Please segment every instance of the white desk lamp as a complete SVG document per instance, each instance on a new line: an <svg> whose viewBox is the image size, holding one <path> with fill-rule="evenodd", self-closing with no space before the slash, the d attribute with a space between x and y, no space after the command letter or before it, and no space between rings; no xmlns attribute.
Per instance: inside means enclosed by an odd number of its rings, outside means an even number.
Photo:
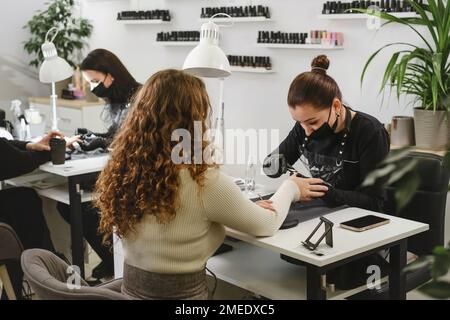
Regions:
<svg viewBox="0 0 450 320"><path fill-rule="evenodd" d="M40 68L39 77L40 82L45 83L51 83L52 92L51 93L52 117L52 130L58 130L56 106L57 95L56 94L55 83L67 79L73 75L73 70L67 61L58 56L56 48L53 42L59 31L55 26L47 32L44 43L41 47L42 52L45 59ZM50 41L48 41L48 36L52 31L56 31L54 35Z"/></svg>
<svg viewBox="0 0 450 320"><path fill-rule="evenodd" d="M219 104L221 115L216 119L215 128L216 132L214 141L215 145L221 147L224 153L224 105L223 100L224 78L231 75L230 65L227 57L219 46L219 37L220 39L219 25L215 24L212 19L220 15L233 19L228 15L223 13L219 13L212 16L210 20L202 25L200 35L200 43L190 52L185 60L183 67L183 70L195 76L220 79ZM218 137L217 130L221 133L223 137ZM218 138L222 140L219 143L217 140Z"/></svg>

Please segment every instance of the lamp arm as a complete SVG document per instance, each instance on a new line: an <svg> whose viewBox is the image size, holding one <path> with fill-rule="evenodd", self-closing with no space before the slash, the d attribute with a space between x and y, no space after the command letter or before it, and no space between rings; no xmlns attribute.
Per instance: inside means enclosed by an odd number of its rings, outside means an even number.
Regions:
<svg viewBox="0 0 450 320"><path fill-rule="evenodd" d="M59 31L60 30L56 27L53 27L49 29L46 34L45 39L46 42L53 42L57 35L58 35ZM55 33L50 41L48 41L48 38L49 34L53 31L55 31Z"/></svg>
<svg viewBox="0 0 450 320"><path fill-rule="evenodd" d="M231 21L231 23L226 25L218 24L217 25L221 27L232 27L234 24L234 19L229 15L225 13L215 13L209 20L210 22L214 22L212 20L217 17L220 16L226 17L230 19Z"/></svg>
<svg viewBox="0 0 450 320"><path fill-rule="evenodd" d="M56 93L55 82L53 82L51 83L52 87L51 102L52 108L52 130L54 131L58 131L56 108L56 103L57 97Z"/></svg>

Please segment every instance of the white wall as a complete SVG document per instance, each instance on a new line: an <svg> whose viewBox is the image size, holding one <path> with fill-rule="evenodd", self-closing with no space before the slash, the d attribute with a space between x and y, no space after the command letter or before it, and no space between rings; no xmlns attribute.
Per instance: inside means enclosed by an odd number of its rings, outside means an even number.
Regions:
<svg viewBox="0 0 450 320"><path fill-rule="evenodd" d="M90 42L90 49L102 47L115 52L122 60L139 81L145 81L152 73L165 68L180 68L191 47L168 47L160 46L155 43L156 33L163 30L198 30L201 24L198 20L202 6L213 6L261 4L270 6L274 22L237 24L230 28L222 28L221 46L226 54L243 55L267 55L271 57L276 73L267 75L237 73L226 79L225 90L226 116L225 121L227 128L278 128L282 139L293 125L286 106L286 98L289 85L296 75L308 69L312 58L323 52L304 50L270 49L255 47L257 32L261 30L270 30L292 32L307 32L314 29L345 32L345 50L325 51L331 60L330 74L337 80L347 102L356 109L373 115L387 123L394 114L412 115L411 108L404 108L405 102L399 105L395 99L390 99L384 108L380 108L381 100L377 93L382 76L383 67L387 62L386 54L370 68L370 74L361 91L359 79L365 62L372 52L390 41L406 41L417 42L417 38L410 30L400 26L390 26L378 32L367 29L365 20L336 21L316 19L322 8L323 0L262 0L258 1L180 0L131 0L115 1L83 0L82 14L94 23L94 32ZM150 25L122 25L115 20L117 12L131 8L148 9L170 9L174 21L170 26ZM218 81L207 80L209 94L215 106L218 98ZM237 173L243 173L241 168Z"/></svg>
<svg viewBox="0 0 450 320"><path fill-rule="evenodd" d="M32 59L23 49L23 42L27 40L29 35L28 31L22 28L31 18L36 12L36 10L44 8L46 0L2 0L1 7L2 16L0 23L0 108L5 109L9 109L11 99L20 99L25 105L29 95L43 95L48 93L49 89L44 85L39 83L36 68L28 66L28 62Z"/></svg>

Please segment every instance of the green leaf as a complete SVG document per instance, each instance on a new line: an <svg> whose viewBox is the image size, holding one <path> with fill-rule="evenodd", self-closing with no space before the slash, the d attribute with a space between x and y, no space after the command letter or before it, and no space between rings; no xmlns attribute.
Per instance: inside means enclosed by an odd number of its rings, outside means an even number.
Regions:
<svg viewBox="0 0 450 320"><path fill-rule="evenodd" d="M414 262L406 266L403 270L404 272L409 273L423 268L426 267L431 270L432 264L433 264L435 259L434 256L428 255L420 257Z"/></svg>
<svg viewBox="0 0 450 320"><path fill-rule="evenodd" d="M410 154L412 149L409 147L405 147L407 148L402 148L395 150L391 150L391 151L388 155L382 162L381 164L384 165L392 163L396 163L401 160L403 159Z"/></svg>
<svg viewBox="0 0 450 320"><path fill-rule="evenodd" d="M406 163L404 164L390 176L389 180L386 183L386 185L391 185L393 184L402 178L411 171L415 169L417 165L418 161L415 159L407 159L410 161L405 161Z"/></svg>
<svg viewBox="0 0 450 320"><path fill-rule="evenodd" d="M364 187L375 185L376 181L381 178L388 176L388 175L393 172L398 168L393 164L388 164L387 166L371 171L366 177L362 184L363 188Z"/></svg>
<svg viewBox="0 0 450 320"><path fill-rule="evenodd" d="M420 177L417 172L411 171L406 174L399 180L397 181L394 195L396 203L397 212L401 211L410 201L414 195L418 188L420 184Z"/></svg>
<svg viewBox="0 0 450 320"><path fill-rule="evenodd" d="M439 278L446 275L448 272L450 268L450 253L446 248L442 246L437 246L433 251L433 255L434 253L435 260L432 267L432 275L433 279L437 280Z"/></svg>
<svg viewBox="0 0 450 320"><path fill-rule="evenodd" d="M438 82L444 93L446 93L446 88L445 88L443 83L442 72L441 73L442 67L442 53L437 53L433 55L432 60L433 65L433 69L436 75Z"/></svg>
<svg viewBox="0 0 450 320"><path fill-rule="evenodd" d="M380 89L380 93L383 91L389 78L394 67L396 63L400 53L398 52L397 52L393 54L386 68L383 79L382 84Z"/></svg>
<svg viewBox="0 0 450 320"><path fill-rule="evenodd" d="M435 282L431 282L426 284L419 288L419 291L431 297L438 299L449 299L450 297L450 283L442 281L437 281Z"/></svg>

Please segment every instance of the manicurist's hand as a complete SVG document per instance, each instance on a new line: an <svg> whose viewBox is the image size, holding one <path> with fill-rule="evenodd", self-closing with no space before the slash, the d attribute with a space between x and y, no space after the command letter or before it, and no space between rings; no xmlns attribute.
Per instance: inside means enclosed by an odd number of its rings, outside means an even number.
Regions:
<svg viewBox="0 0 450 320"><path fill-rule="evenodd" d="M52 138L58 137L62 139L65 138L63 134L57 131L52 131L48 133L39 141L34 143L30 143L26 144L26 149L32 151L50 151L50 148L49 143Z"/></svg>
<svg viewBox="0 0 450 320"><path fill-rule="evenodd" d="M66 147L72 149L74 149L74 143L83 143L83 140L82 140L80 135L77 135L66 139Z"/></svg>
<svg viewBox="0 0 450 320"><path fill-rule="evenodd" d="M322 184L324 180L315 178L302 178L294 176L291 176L289 179L296 183L300 191L300 200L305 202L310 201L314 199L323 197L328 190L328 187Z"/></svg>
<svg viewBox="0 0 450 320"><path fill-rule="evenodd" d="M254 203L261 207L265 209L272 210L270 211L276 212L276 211L273 206L273 201L269 200L259 200L261 201L257 201Z"/></svg>

